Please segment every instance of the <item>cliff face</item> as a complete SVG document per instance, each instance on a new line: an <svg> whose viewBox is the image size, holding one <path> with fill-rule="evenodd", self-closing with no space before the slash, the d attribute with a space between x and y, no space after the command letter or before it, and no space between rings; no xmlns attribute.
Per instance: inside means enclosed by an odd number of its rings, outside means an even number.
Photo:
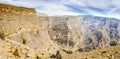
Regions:
<svg viewBox="0 0 120 59"><path fill-rule="evenodd" d="M65 49L71 50L74 51L80 48L82 48L84 50L90 50L100 47L98 48L102 48L108 46L114 46L120 43L120 20L112 18L99 17L95 16L69 16L65 17L53 17L53 21L50 26L51 26L49 32L48 30L51 40L54 42L58 42L56 43Z"/></svg>
<svg viewBox="0 0 120 59"><path fill-rule="evenodd" d="M41 14L37 15L37 14L34 9L29 8L17 7L9 5L1 4L0 5L0 42L3 43L0 47L4 48L2 49L4 50L0 49L0 52L4 52L2 55L2 53L0 54L2 57L0 57L1 58L5 57L3 58L9 59L7 58L16 59L21 59L32 58L32 59L42 57L45 59L43 55L45 54L48 55L52 53L56 53L56 52L58 49L62 54L69 53L81 51L87 51L92 50L98 48L103 48L109 46L114 46L119 44L120 42L120 20L118 19L102 17L92 16L88 15L74 16L54 16L50 17L46 15L41 16ZM3 47L4 46L6 47ZM9 57L10 56L12 57Z"/></svg>
<svg viewBox="0 0 120 59"><path fill-rule="evenodd" d="M85 39L89 40L89 38L92 39L94 39L92 42L94 42L94 40L97 40L95 41L99 44L96 46L100 47L98 46L102 47L109 46L113 46L117 44L119 44L120 38L120 20L119 19L109 18L100 17L90 16L84 16L82 20L81 19L81 23L84 25L82 25L84 28L86 33L85 37L87 37Z"/></svg>
<svg viewBox="0 0 120 59"><path fill-rule="evenodd" d="M25 15L31 15L36 14L36 11L32 8L19 7L14 6L6 4L0 4L0 11L3 12L15 13L19 13Z"/></svg>

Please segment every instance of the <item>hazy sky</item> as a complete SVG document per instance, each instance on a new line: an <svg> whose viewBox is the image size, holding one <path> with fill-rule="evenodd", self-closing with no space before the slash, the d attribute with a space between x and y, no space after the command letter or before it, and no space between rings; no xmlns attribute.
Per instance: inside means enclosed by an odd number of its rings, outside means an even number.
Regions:
<svg viewBox="0 0 120 59"><path fill-rule="evenodd" d="M80 14L85 15L90 15L101 16L110 17L119 18L120 20L120 0L0 0L0 3L5 3L14 5L18 6L22 6L26 7L35 8L36 10L37 11L43 13L45 13L49 15L82 15Z"/></svg>

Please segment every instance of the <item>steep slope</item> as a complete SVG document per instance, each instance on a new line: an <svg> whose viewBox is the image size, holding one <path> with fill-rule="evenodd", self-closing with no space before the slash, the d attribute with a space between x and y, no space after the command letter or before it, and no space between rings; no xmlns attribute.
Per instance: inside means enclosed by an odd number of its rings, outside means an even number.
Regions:
<svg viewBox="0 0 120 59"><path fill-rule="evenodd" d="M112 18L99 17L91 16L84 16L82 20L81 19L81 23L82 23L84 28L86 31L86 35L85 35L87 40L89 40L90 37L93 41L97 42L98 46L97 44L98 47L113 46L117 44L119 44L120 38L120 20Z"/></svg>
<svg viewBox="0 0 120 59"><path fill-rule="evenodd" d="M21 47L20 48L21 49L25 50L24 49L24 48L29 50L33 50L32 54L34 55L34 53L36 54L35 50L36 51L40 51L41 54L45 54L46 52L48 55L48 51L50 54L50 52L52 53L56 52L57 48L57 46L53 46L56 44L52 43L52 42L49 38L47 31L46 29L45 31L46 25L46 24L44 20L48 19L49 17L45 15L43 16L35 14L29 14L29 10L32 10L28 8L19 7L12 6L10 5L9 7L9 5L6 7L5 8L9 8L18 10L20 9L18 8L22 8L20 10L23 10L21 11L20 12L20 13L13 12L4 10L0 9L0 35L1 40L3 40L3 41L12 43L13 45L10 44L11 48L16 50L17 49L19 50L19 47L16 47L16 45ZM9 48L2 48L4 49L0 51L3 52L4 52L0 58L4 58L5 57L5 59L11 58L14 59L18 58L22 59L26 59L26 57L28 55L21 57L23 55L19 55L21 56L19 57L14 56L14 53L13 56L14 57L8 57L12 55L7 54L6 53ZM24 12L28 12L28 14L22 14L22 11ZM6 44L2 44L6 47L10 47L6 45L8 43L4 43ZM29 55L27 58L29 57L30 58L36 58L36 56L30 57ZM7 6L3 4L2 4L2 6ZM26 11L24 11L25 8ZM54 50L54 51L51 50L55 49ZM2 8L4 9L4 7ZM14 52L10 52L12 53ZM6 57L4 56L6 55ZM21 53L21 50L20 51Z"/></svg>
<svg viewBox="0 0 120 59"><path fill-rule="evenodd" d="M60 45L66 49L75 51L77 49L82 48L84 50L89 50L94 49L99 47L100 48L108 46L114 46L118 44L119 44L120 40L120 20L112 18L99 17L95 16L65 16L67 17L64 16L60 17L53 17L53 21L50 26L51 26L49 32L49 33L51 40L55 41L59 45Z"/></svg>

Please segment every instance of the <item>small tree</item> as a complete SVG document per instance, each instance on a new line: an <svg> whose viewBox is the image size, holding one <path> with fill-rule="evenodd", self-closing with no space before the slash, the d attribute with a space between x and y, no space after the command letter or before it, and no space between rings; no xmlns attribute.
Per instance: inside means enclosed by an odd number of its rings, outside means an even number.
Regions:
<svg viewBox="0 0 120 59"><path fill-rule="evenodd" d="M58 50L56 54L56 59L62 59L61 55L60 54Z"/></svg>

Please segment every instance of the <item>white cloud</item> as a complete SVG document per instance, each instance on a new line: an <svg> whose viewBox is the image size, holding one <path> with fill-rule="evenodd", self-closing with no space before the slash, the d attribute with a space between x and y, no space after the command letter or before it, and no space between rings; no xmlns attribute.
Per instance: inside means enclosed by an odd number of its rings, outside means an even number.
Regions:
<svg viewBox="0 0 120 59"><path fill-rule="evenodd" d="M43 5L45 6L41 9L36 9L36 11L43 13L45 13L51 16L54 15L80 15L78 13L74 12L67 11L70 9L62 5L57 5L53 4L49 5L45 4L47 5Z"/></svg>
<svg viewBox="0 0 120 59"><path fill-rule="evenodd" d="M13 3L13 0L0 0L1 3L7 3L8 4Z"/></svg>
<svg viewBox="0 0 120 59"><path fill-rule="evenodd" d="M110 17L119 18L120 20L120 6L119 8L120 4L120 0L0 0L1 3L5 3L14 5L19 6L23 6L27 7L34 8L39 12L41 12L51 15L77 15L82 13L79 12L71 11L69 10L73 10L65 5L69 5L78 9L83 10L88 12L92 15L103 16Z"/></svg>

